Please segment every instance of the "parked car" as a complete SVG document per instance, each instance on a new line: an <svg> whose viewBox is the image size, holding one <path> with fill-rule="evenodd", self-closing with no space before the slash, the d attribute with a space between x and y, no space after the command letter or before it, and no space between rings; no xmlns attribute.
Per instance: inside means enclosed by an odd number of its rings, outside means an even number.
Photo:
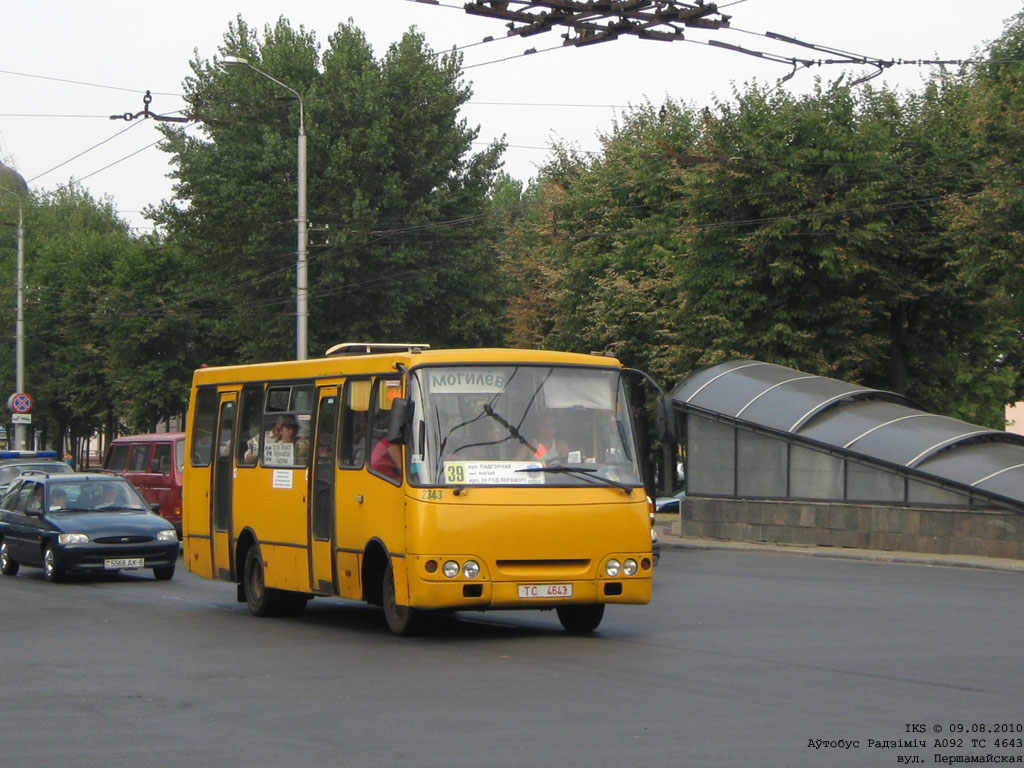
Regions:
<svg viewBox="0 0 1024 768"><path fill-rule="evenodd" d="M681 501L686 495L685 489L677 492L673 496L665 497L658 497L655 501L655 512L658 514L666 513L675 514L679 514Z"/></svg>
<svg viewBox="0 0 1024 768"><path fill-rule="evenodd" d="M123 570L152 569L155 579L166 580L173 578L179 551L178 538L173 526L148 505L130 483L113 475L93 473L56 473L30 472L15 479L0 501L0 573L15 576L21 565L41 567L46 581L61 581L68 571L114 572Z"/></svg>
<svg viewBox="0 0 1024 768"><path fill-rule="evenodd" d="M182 483L184 464L184 432L143 434L119 437L112 441L105 455L103 467L126 479L136 487L147 502L158 504L160 514L174 525L180 536L181 530Z"/></svg>
<svg viewBox="0 0 1024 768"><path fill-rule="evenodd" d="M74 470L65 463L58 460L56 452L52 451L0 451L0 496L4 492L11 482L15 478L23 472L33 470L54 473L69 473Z"/></svg>

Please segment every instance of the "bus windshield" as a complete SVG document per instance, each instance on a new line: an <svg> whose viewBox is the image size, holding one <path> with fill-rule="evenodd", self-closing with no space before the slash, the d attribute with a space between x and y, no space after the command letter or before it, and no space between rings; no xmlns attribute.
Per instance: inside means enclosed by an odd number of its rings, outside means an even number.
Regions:
<svg viewBox="0 0 1024 768"><path fill-rule="evenodd" d="M480 364L476 365L420 367L410 376L410 395L414 409L413 429L408 452L411 483L421 485L530 485L635 487L642 484L621 372L616 369L561 366Z"/></svg>

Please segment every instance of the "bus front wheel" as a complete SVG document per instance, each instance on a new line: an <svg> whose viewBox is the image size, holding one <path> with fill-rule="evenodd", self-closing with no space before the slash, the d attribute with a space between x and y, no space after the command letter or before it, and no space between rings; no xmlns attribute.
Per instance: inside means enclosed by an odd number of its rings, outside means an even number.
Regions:
<svg viewBox="0 0 1024 768"><path fill-rule="evenodd" d="M383 576L382 593L383 608L387 624L392 633L401 636L406 636L414 633L419 623L418 611L407 606L397 604L393 567L389 559Z"/></svg>
<svg viewBox="0 0 1024 768"><path fill-rule="evenodd" d="M605 607L604 603L591 605L565 605L556 609L559 620L565 630L571 633L580 634L592 632L598 627L602 620Z"/></svg>

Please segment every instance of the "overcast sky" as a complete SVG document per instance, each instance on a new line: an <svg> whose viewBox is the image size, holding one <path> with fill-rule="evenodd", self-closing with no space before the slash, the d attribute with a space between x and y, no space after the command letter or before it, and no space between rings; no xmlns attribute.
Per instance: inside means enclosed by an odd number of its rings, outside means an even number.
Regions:
<svg viewBox="0 0 1024 768"><path fill-rule="evenodd" d="M599 149L598 139L629 106L672 98L703 106L716 95L728 100L733 84L753 80L772 83L788 73L788 66L706 45L710 39L790 57L828 58L808 50L777 44L762 36L765 31L880 59L970 58L979 46L999 36L1007 20L1022 10L1022 0L987 0L966 4L961 0L724 0L719 7L731 16L731 30L686 32L687 41L642 41L631 37L579 48L561 46L561 29L530 37L507 37L504 21L465 14L460 0L441 0L438 6L403 0L293 0L289 2L197 0L155 3L132 0L36 0L30 3L5 2L0 67L0 160L19 171L33 190L48 191L77 179L97 198L108 197L126 220L145 231L140 209L170 196L167 156L153 145L159 137L152 120L110 120L109 115L141 112L145 90L153 91L152 111L163 115L183 108L181 86L195 53L206 60L217 54L229 21L240 15L257 30L283 16L313 32L323 44L340 23L350 20L364 30L378 58L414 24L436 51L469 45L491 36L496 40L464 50L465 77L475 93L464 114L472 125L480 126L482 145L504 134L510 147L505 156L505 170L523 180L534 177L553 140L573 142L583 152ZM870 67L819 66L799 72L783 86L797 93L811 88L815 77L869 74ZM874 82L917 88L928 68L904 65L891 68Z"/></svg>

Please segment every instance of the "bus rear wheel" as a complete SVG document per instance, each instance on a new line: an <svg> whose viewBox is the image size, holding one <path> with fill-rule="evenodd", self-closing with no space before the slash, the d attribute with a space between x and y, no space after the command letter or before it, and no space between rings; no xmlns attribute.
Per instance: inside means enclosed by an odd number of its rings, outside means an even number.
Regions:
<svg viewBox="0 0 1024 768"><path fill-rule="evenodd" d="M605 608L605 604L595 604L591 605L567 605L559 607L556 610L559 620L565 630L575 634L584 634L596 630L602 620Z"/></svg>
<svg viewBox="0 0 1024 768"><path fill-rule="evenodd" d="M243 588L247 604L252 614L263 617L296 616L304 611L307 601L307 595L266 587L263 564L258 547L252 546L246 556L243 577Z"/></svg>
<svg viewBox="0 0 1024 768"><path fill-rule="evenodd" d="M383 576L382 593L382 600L386 623L393 634L401 636L407 636L415 633L422 621L418 611L407 606L397 604L393 567L389 559Z"/></svg>

